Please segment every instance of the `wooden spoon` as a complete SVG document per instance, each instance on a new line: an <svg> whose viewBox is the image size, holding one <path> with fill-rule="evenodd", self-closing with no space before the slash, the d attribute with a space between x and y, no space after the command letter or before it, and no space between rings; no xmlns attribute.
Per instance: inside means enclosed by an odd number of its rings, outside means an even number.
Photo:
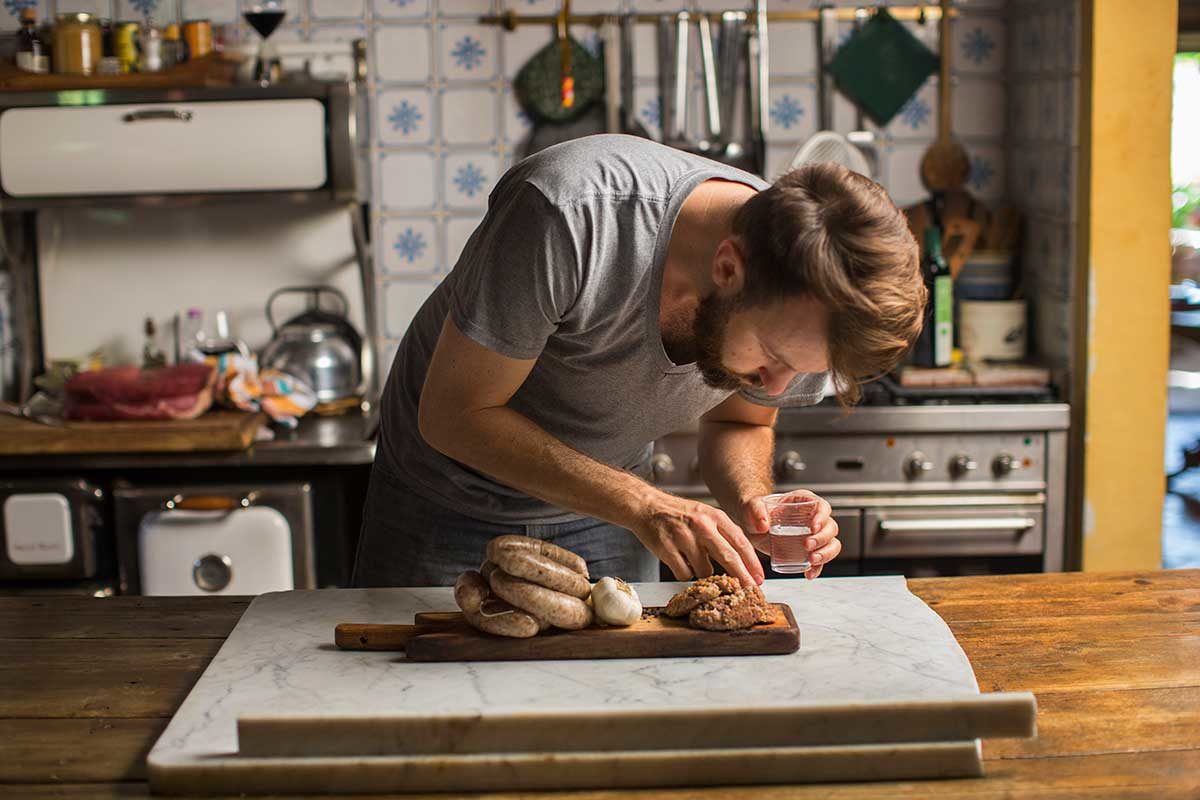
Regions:
<svg viewBox="0 0 1200 800"><path fill-rule="evenodd" d="M958 188L965 184L969 176L970 164L966 150L951 134L950 106L951 98L951 64L952 46L950 30L951 0L941 0L941 11L939 41L941 52L939 90L939 129L938 138L924 154L920 168L923 182L931 192L942 192Z"/></svg>

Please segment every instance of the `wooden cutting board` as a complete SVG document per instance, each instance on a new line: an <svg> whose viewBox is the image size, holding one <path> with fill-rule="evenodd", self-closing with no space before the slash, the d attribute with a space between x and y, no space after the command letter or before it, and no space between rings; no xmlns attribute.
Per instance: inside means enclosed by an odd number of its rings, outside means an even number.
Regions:
<svg viewBox="0 0 1200 800"><path fill-rule="evenodd" d="M0 455L45 455L130 452L170 452L240 450L248 448L253 442L258 429L265 421L265 415L218 409L193 420L86 422L67 422L61 427L54 427L6 415L0 415Z"/></svg>
<svg viewBox="0 0 1200 800"><path fill-rule="evenodd" d="M644 615L640 621L629 627L593 627L578 631L550 630L528 639L503 638L480 632L468 626L459 612L429 612L416 614L412 625L341 623L334 629L337 647L348 650L403 650L410 661L502 661L637 658L789 654L798 650L800 642L799 630L791 608L785 604L772 604L777 611L774 622L736 631L707 631L690 628L685 619L673 619L661 614L661 607L647 609L653 616Z"/></svg>

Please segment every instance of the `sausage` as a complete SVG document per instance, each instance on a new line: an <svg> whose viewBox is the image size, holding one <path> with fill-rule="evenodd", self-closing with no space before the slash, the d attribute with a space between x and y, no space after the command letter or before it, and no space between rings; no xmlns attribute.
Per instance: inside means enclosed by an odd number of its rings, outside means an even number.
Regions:
<svg viewBox="0 0 1200 800"><path fill-rule="evenodd" d="M483 576L478 571L470 570L461 574L456 581L454 587L454 594L455 602L464 613L477 612L482 604L491 594L490 586Z"/></svg>
<svg viewBox="0 0 1200 800"><path fill-rule="evenodd" d="M513 638L529 638L538 634L543 628L541 622L532 615L527 613L493 597L487 597L476 610L463 610L464 617L470 626L490 634Z"/></svg>
<svg viewBox="0 0 1200 800"><path fill-rule="evenodd" d="M485 586L486 594L488 598L496 599L492 593L490 585L490 580L493 573L499 571L497 565L490 561L486 560L480 566L479 573L481 577L488 585ZM543 618L529 614L539 621L540 630L544 631L551 627L550 623Z"/></svg>
<svg viewBox="0 0 1200 800"><path fill-rule="evenodd" d="M530 537L514 534L498 536L489 542L488 547L489 558L494 561L491 554L497 549L513 550L529 552L546 557L558 563L587 578L589 575L586 561L575 553L554 544Z"/></svg>
<svg viewBox="0 0 1200 800"><path fill-rule="evenodd" d="M557 627L569 630L576 630L588 627L594 618L592 608L579 598L541 586L509 574L498 568L493 568L488 578L492 591L501 599Z"/></svg>
<svg viewBox="0 0 1200 800"><path fill-rule="evenodd" d="M584 599L591 593L591 586L587 577L557 561L528 548L522 547L506 546L501 540L509 537L500 537L489 542L487 549L488 559L499 568L512 575L550 589Z"/></svg>

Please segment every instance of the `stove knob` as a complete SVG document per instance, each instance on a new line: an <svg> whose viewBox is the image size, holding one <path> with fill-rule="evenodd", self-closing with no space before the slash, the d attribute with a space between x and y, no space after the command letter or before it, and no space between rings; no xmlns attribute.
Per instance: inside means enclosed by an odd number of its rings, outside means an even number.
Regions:
<svg viewBox="0 0 1200 800"><path fill-rule="evenodd" d="M654 483L660 483L664 481L674 472L675 468L672 458L668 455L664 453L660 453L653 456L650 463Z"/></svg>
<svg viewBox="0 0 1200 800"><path fill-rule="evenodd" d="M916 479L921 477L924 473L932 471L935 465L930 461L926 457L921 451L911 453L905 465L905 473L911 479Z"/></svg>
<svg viewBox="0 0 1200 800"><path fill-rule="evenodd" d="M1007 453L1000 453L994 460L992 465L993 471L996 477L1004 477L1021 468L1020 461Z"/></svg>
<svg viewBox="0 0 1200 800"><path fill-rule="evenodd" d="M780 480L787 481L791 481L798 480L807 467L806 463L802 460L798 452L794 451L786 451L779 460L777 466L777 473Z"/></svg>
<svg viewBox="0 0 1200 800"><path fill-rule="evenodd" d="M977 469L978 463L965 454L958 454L951 459L950 468L951 474L955 477L964 477L969 473Z"/></svg>

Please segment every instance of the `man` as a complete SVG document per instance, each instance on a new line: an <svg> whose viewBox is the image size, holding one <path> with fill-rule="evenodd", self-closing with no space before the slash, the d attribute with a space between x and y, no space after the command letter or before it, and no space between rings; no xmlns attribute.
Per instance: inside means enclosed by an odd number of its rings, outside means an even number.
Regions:
<svg viewBox="0 0 1200 800"><path fill-rule="evenodd" d="M657 580L660 559L679 581L711 575L716 564L746 583L761 582L764 573L746 531L762 545L768 527L761 498L772 491L773 426L779 406L817 403L829 377L844 402L854 400L860 380L894 367L920 332L925 299L917 248L901 214L878 185L833 164L804 167L772 185L740 170L635 137L605 135L559 144L513 166L490 194L488 211L452 271L418 312L397 353L382 399L380 436L355 566L354 585L444 585L481 562L488 538L516 532L553 541L584 556L593 576L614 575L632 581ZM645 482L652 441L700 421L700 473L724 510L669 494ZM807 544L814 578L842 549L824 500Z"/></svg>

